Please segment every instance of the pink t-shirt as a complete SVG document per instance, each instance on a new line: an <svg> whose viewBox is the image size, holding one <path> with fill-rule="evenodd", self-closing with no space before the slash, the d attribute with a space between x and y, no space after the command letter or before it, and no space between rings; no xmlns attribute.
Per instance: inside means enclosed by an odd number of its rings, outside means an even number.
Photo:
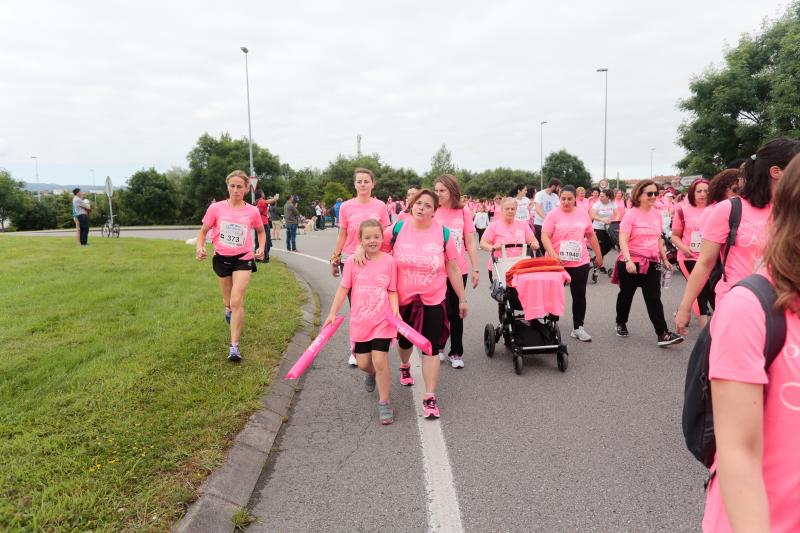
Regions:
<svg viewBox="0 0 800 533"><path fill-rule="evenodd" d="M617 214L613 216L613 221L620 221L624 215L627 209L625 205L625 200L614 200L614 204L616 205L617 209Z"/></svg>
<svg viewBox="0 0 800 533"><path fill-rule="evenodd" d="M576 207L581 210L585 211L587 213L589 212L592 204L591 200L585 198L583 199L576 199Z"/></svg>
<svg viewBox="0 0 800 533"><path fill-rule="evenodd" d="M721 279L717 284L715 290L717 300L728 292L733 285L754 271L763 255L766 236L771 210L771 206L760 208L753 207L746 199L742 198L742 217L736 236L735 244L730 248L726 263L726 273L727 281ZM703 238L721 245L720 258L724 251L724 246L729 234L729 218L731 207L730 200L725 200L713 206L704 225L701 230Z"/></svg>
<svg viewBox="0 0 800 533"><path fill-rule="evenodd" d="M542 226L542 233L549 233L554 251L565 267L575 267L590 263L585 237L594 234L591 221L587 213L577 208L568 213L560 208L555 208L547 215Z"/></svg>
<svg viewBox="0 0 800 533"><path fill-rule="evenodd" d="M366 261L363 266L356 265L351 257L345 261L340 286L350 290L350 310L349 332L351 342L364 342L379 338L395 338L397 333L396 328L390 324L386 318L386 311L389 307L388 293L397 291L397 269L395 260L388 253L382 253L379 258Z"/></svg>
<svg viewBox="0 0 800 533"><path fill-rule="evenodd" d="M731 290L712 317L711 324L712 341L709 359L709 377L714 379L764 385L763 452L762 472L767 493L770 517L770 531L785 533L800 531L800 455L796 446L800 439L800 334L800 319L797 314L787 312L787 339L782 351L772 364L768 372L764 370L765 317L756 296L746 288L738 287ZM722 501L718 480L715 476L708 488L702 530L710 532L732 532Z"/></svg>
<svg viewBox="0 0 800 533"><path fill-rule="evenodd" d="M646 212L635 206L623 216L620 225L620 234L629 234L628 248L632 258L636 257L656 260L659 256L659 240L662 234L662 217L659 210L652 208Z"/></svg>
<svg viewBox="0 0 800 533"><path fill-rule="evenodd" d="M454 240L455 245L459 255L458 260L459 269L462 275L469 272L467 263L465 239L474 239L474 234L476 231L472 217L467 207L460 209L454 209L441 207L435 211L434 219L446 227L450 230L450 238Z"/></svg>
<svg viewBox="0 0 800 533"><path fill-rule="evenodd" d="M690 248L693 253L689 258L682 250L678 249L677 253L678 259L696 261L700 250L702 219L704 213L707 209L704 207L697 207L687 203L681 203L675 211L675 215L672 222L672 230L678 230L683 244Z"/></svg>
<svg viewBox="0 0 800 533"><path fill-rule="evenodd" d="M341 205L339 213L340 221L340 227L346 231L346 240L342 252L346 255L352 255L355 251L359 243L358 237L359 227L364 220L371 218L379 221L385 229L390 223L386 204L375 198L371 198L367 203L360 203L356 197L345 202Z"/></svg>
<svg viewBox="0 0 800 533"><path fill-rule="evenodd" d="M241 260L253 260L253 229L263 227L260 214L256 207L246 203L242 207L236 208L229 207L227 199L214 203L209 206L201 222L212 229L209 234L216 254L226 256L234 256L242 254Z"/></svg>
<svg viewBox="0 0 800 533"><path fill-rule="evenodd" d="M529 225L526 221L515 220L510 226L501 219L490 222L482 237L492 244L525 244L529 242L534 234ZM524 251L524 246L522 247L514 247L506 249L506 257L516 257L522 255ZM493 255L498 258L502 257L502 250L494 250ZM492 260L490 255L487 267L488 270L492 271Z"/></svg>
<svg viewBox="0 0 800 533"><path fill-rule="evenodd" d="M398 220L406 220L411 218L412 217L411 213L410 213L406 211L402 211L398 216Z"/></svg>
<svg viewBox="0 0 800 533"><path fill-rule="evenodd" d="M418 294L424 305L438 305L444 300L447 280L446 260L457 260L458 255L452 235L448 240L445 247L443 226L434 220L429 228L423 230L415 227L414 220L406 220L399 232L393 247L390 248L393 228L389 227L384 232L383 251L390 251L397 263L397 289L400 305L406 305Z"/></svg>

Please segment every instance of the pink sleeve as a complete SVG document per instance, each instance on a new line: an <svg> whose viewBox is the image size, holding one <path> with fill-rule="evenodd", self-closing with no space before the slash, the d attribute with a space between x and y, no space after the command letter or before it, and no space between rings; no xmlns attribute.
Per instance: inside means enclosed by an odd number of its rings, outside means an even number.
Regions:
<svg viewBox="0 0 800 533"><path fill-rule="evenodd" d="M353 272L353 262L352 258L348 258L344 264L340 286L349 290L352 286Z"/></svg>
<svg viewBox="0 0 800 533"><path fill-rule="evenodd" d="M635 212L631 210L627 212L623 217L620 223L620 233L624 233L630 235L633 225L633 221L635 217Z"/></svg>
<svg viewBox="0 0 800 533"><path fill-rule="evenodd" d="M709 378L756 384L766 384L768 380L764 367L765 361L763 353L766 335L765 316L756 296L745 287L736 287L729 292L713 315L710 328L712 340L709 358Z"/></svg>
<svg viewBox="0 0 800 533"><path fill-rule="evenodd" d="M396 292L397 278L397 267L396 263L393 258L390 257L390 278L389 285L387 290L390 292Z"/></svg>
<svg viewBox="0 0 800 533"><path fill-rule="evenodd" d="M594 229L592 225L591 219L590 219L587 214L586 226L584 234L585 236L590 237L595 234L594 233Z"/></svg>
<svg viewBox="0 0 800 533"><path fill-rule="evenodd" d="M465 207L463 211L464 224L463 231L464 235L471 233L475 233L476 231L473 220L472 216L469 210Z"/></svg>
<svg viewBox="0 0 800 533"><path fill-rule="evenodd" d="M684 227L683 223L683 219L685 219L685 213L680 205L675 211L675 215L672 222L672 230L678 230L678 235L683 235L683 231Z"/></svg>
<svg viewBox="0 0 800 533"><path fill-rule="evenodd" d="M215 207L216 204L211 204L208 208L204 216L203 215L202 223L209 227L214 227L217 221L217 210Z"/></svg>
<svg viewBox="0 0 800 533"><path fill-rule="evenodd" d="M388 211L384 210L382 212L381 210L380 222L382 226L384 228L390 225L391 223Z"/></svg>
<svg viewBox="0 0 800 533"><path fill-rule="evenodd" d="M484 232L483 237L481 240L486 239L489 243L493 243L493 240L495 236L495 225L494 223L490 223Z"/></svg>
<svg viewBox="0 0 800 533"><path fill-rule="evenodd" d="M265 226L264 225L261 218L261 213L257 210L252 214L251 219L251 227L255 229Z"/></svg>
<svg viewBox="0 0 800 533"><path fill-rule="evenodd" d="M348 226L348 217L346 216L347 208L345 202L340 206L339 219L339 227L346 229Z"/></svg>
<svg viewBox="0 0 800 533"><path fill-rule="evenodd" d="M712 207L708 217L703 227L702 238L720 244L724 244L727 240L730 232L729 219L731 209L731 205L730 201L724 201Z"/></svg>
<svg viewBox="0 0 800 533"><path fill-rule="evenodd" d="M525 242L528 243L535 235L529 224L525 223L523 223L524 230Z"/></svg>
<svg viewBox="0 0 800 533"><path fill-rule="evenodd" d="M552 235L554 229L555 223L555 215L556 211L554 208L546 217L542 225L542 233L548 233Z"/></svg>
<svg viewBox="0 0 800 533"><path fill-rule="evenodd" d="M455 240L451 234L447 241L445 245L445 255L447 260L458 260L460 255L455 245Z"/></svg>

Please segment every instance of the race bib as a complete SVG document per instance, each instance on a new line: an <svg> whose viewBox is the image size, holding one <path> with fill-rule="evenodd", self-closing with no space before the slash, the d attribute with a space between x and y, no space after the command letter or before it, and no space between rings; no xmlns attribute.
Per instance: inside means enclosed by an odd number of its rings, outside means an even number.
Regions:
<svg viewBox="0 0 800 533"><path fill-rule="evenodd" d="M690 248L692 252L699 253L700 249L701 239L702 241L701 233L698 231L693 231L691 235L690 244Z"/></svg>
<svg viewBox="0 0 800 533"><path fill-rule="evenodd" d="M455 246L459 255L461 254L463 245L463 230L459 229L450 229L451 236L454 237Z"/></svg>
<svg viewBox="0 0 800 533"><path fill-rule="evenodd" d="M582 255L582 250L581 243L577 241L566 240L561 242L559 246L559 259L566 262L580 262Z"/></svg>
<svg viewBox="0 0 800 533"><path fill-rule="evenodd" d="M247 229L245 225L240 224L224 220L220 223L219 244L225 247L232 248L236 248L245 245L246 239L246 233Z"/></svg>

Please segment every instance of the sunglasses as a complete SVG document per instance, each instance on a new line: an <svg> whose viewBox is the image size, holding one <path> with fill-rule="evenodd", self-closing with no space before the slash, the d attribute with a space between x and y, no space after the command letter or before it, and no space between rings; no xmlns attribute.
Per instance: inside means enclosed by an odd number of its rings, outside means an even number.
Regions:
<svg viewBox="0 0 800 533"><path fill-rule="evenodd" d="M649 197L653 197L657 195L659 193L656 191L648 191L642 193L646 195Z"/></svg>

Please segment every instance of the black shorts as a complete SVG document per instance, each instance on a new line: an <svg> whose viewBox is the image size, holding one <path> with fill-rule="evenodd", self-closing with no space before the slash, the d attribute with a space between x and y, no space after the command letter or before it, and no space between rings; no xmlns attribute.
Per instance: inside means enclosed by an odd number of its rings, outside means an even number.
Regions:
<svg viewBox="0 0 800 533"><path fill-rule="evenodd" d="M367 354L373 351L388 352L390 347L391 339L387 338L377 338L370 341L360 342L355 342L353 350L353 354Z"/></svg>
<svg viewBox="0 0 800 533"><path fill-rule="evenodd" d="M212 263L213 269L217 276L222 278L232 276L233 271L249 271L256 272L257 270L255 261L251 259L249 260L241 260L242 254L235 256L224 256L217 254L215 254L212 259Z"/></svg>

